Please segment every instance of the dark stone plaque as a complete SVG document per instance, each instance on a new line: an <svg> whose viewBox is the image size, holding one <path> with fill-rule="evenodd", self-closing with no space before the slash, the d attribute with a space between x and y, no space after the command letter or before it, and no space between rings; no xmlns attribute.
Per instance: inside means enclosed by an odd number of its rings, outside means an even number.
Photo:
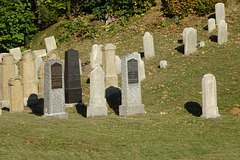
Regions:
<svg viewBox="0 0 240 160"><path fill-rule="evenodd" d="M138 83L138 61L134 59L130 59L130 61L129 59L127 63L128 71L128 83L130 84L134 83Z"/></svg>
<svg viewBox="0 0 240 160"><path fill-rule="evenodd" d="M51 75L52 85L52 89L62 88L62 65L58 63L54 63L51 67Z"/></svg>
<svg viewBox="0 0 240 160"><path fill-rule="evenodd" d="M65 102L68 103L77 103L82 101L82 92L80 76L79 62L79 58L78 51L71 49L65 52L65 76L64 74L65 81Z"/></svg>

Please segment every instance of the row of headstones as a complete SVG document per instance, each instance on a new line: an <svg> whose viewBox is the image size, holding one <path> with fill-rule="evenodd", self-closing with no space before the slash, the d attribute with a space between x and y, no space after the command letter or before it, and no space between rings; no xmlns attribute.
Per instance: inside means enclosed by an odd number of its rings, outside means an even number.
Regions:
<svg viewBox="0 0 240 160"><path fill-rule="evenodd" d="M217 3L215 6L215 10L216 20L212 18L211 17L208 21L208 32L210 33L216 28L216 24L218 27L218 32L217 41L220 46L226 42L227 42L227 24L225 21L225 8L223 3ZM197 43L197 30L191 27L189 28L185 28L183 31L183 35L184 51L184 55L189 55L192 53L196 52L198 44ZM204 43L205 42L201 42L199 43ZM204 46L204 44L202 45L199 46Z"/></svg>

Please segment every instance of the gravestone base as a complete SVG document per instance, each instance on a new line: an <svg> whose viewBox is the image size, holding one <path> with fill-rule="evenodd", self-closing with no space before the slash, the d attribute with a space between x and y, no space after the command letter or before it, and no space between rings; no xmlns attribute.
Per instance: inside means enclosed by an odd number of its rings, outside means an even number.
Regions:
<svg viewBox="0 0 240 160"><path fill-rule="evenodd" d="M9 108L10 106L10 100L2 100L4 101L0 101L0 108L5 108L3 107Z"/></svg>
<svg viewBox="0 0 240 160"><path fill-rule="evenodd" d="M44 114L43 117L52 118L57 118L64 119L68 119L68 114L66 113L56 113L54 114Z"/></svg>
<svg viewBox="0 0 240 160"><path fill-rule="evenodd" d="M82 102L82 88L65 88L65 99L66 97L65 103L69 104L70 102L70 104L75 103Z"/></svg>
<svg viewBox="0 0 240 160"><path fill-rule="evenodd" d="M107 114L108 108L106 107L87 107L87 117L93 117L102 116L106 116Z"/></svg>
<svg viewBox="0 0 240 160"><path fill-rule="evenodd" d="M112 86L117 87L118 87L118 76L116 75L112 75L114 76L106 76L105 79L105 87L107 88Z"/></svg>
<svg viewBox="0 0 240 160"><path fill-rule="evenodd" d="M133 105L120 105L119 108L119 115L122 116L128 116L136 114L141 114L145 113L145 105L143 104L137 105L131 104Z"/></svg>
<svg viewBox="0 0 240 160"><path fill-rule="evenodd" d="M201 118L205 118L206 119L211 118L215 118L220 117L220 114L216 114L214 115L202 115Z"/></svg>

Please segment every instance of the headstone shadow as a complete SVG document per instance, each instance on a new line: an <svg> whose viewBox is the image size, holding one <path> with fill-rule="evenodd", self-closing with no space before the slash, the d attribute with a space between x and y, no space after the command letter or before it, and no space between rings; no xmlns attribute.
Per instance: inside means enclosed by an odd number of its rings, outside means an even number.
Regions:
<svg viewBox="0 0 240 160"><path fill-rule="evenodd" d="M44 100L43 98L39 99L38 100L38 96L35 94L31 94L28 99L27 102L27 106L32 110L32 114L34 114L38 116L42 116L44 113L43 111L44 107Z"/></svg>
<svg viewBox="0 0 240 160"><path fill-rule="evenodd" d="M81 103L77 103L76 108L77 112L82 115L82 116L86 118L87 116L87 106L83 103L79 102Z"/></svg>
<svg viewBox="0 0 240 160"><path fill-rule="evenodd" d="M209 40L213 41L211 42L216 42L217 44L217 35L211 35L209 38Z"/></svg>
<svg viewBox="0 0 240 160"><path fill-rule="evenodd" d="M119 107L121 104L121 89L116 87L110 86L112 87L110 87L105 90L106 94L106 98L108 105L109 103L110 108L112 108L114 110L115 114L119 115Z"/></svg>
<svg viewBox="0 0 240 160"><path fill-rule="evenodd" d="M184 54L184 43L183 45L177 47L174 49L181 53Z"/></svg>
<svg viewBox="0 0 240 160"><path fill-rule="evenodd" d="M208 30L208 25L207 25L202 29L207 30Z"/></svg>
<svg viewBox="0 0 240 160"><path fill-rule="evenodd" d="M208 19L212 18L216 19L216 15L214 14L212 14L208 16Z"/></svg>
<svg viewBox="0 0 240 160"><path fill-rule="evenodd" d="M188 102L184 104L184 108L191 114L195 116L200 117L202 114L202 108L200 104L196 102Z"/></svg>

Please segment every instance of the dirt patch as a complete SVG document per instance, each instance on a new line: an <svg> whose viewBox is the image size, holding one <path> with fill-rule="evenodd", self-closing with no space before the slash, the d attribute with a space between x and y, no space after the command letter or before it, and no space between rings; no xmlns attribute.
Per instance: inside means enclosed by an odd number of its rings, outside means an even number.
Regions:
<svg viewBox="0 0 240 160"><path fill-rule="evenodd" d="M240 116L240 108L235 108L231 109L230 113L236 115Z"/></svg>

